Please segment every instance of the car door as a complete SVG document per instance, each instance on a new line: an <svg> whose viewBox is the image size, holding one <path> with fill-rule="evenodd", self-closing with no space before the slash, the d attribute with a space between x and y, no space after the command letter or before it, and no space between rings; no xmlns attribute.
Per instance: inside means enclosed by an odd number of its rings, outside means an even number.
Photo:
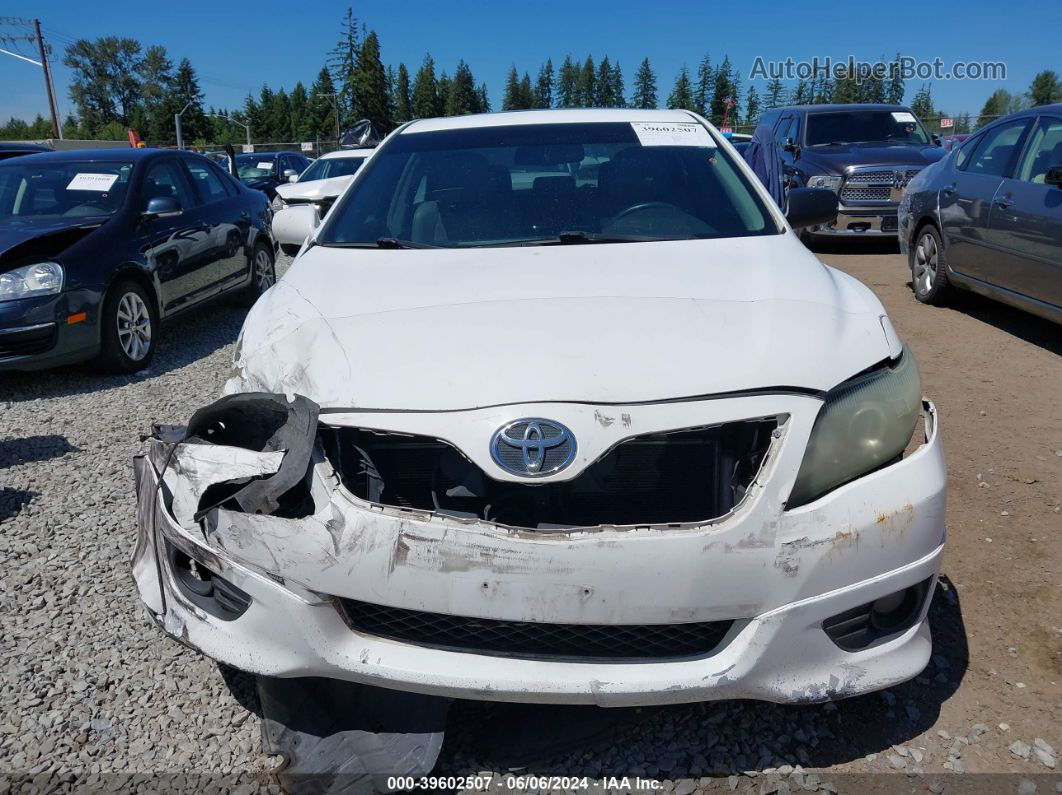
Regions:
<svg viewBox="0 0 1062 795"><path fill-rule="evenodd" d="M1062 117L1045 116L1039 118L1028 137L1028 143L1011 177L1006 177L998 188L992 205L989 223L989 242L999 250L987 265L986 279L1008 289L1047 303L1062 307L1062 186L1045 184L1046 171L1053 166L1062 166Z"/></svg>
<svg viewBox="0 0 1062 795"><path fill-rule="evenodd" d="M1029 118L1020 118L992 127L958 153L948 182L941 188L939 196L939 214L948 249L948 263L951 268L961 274L981 279L992 269L991 260L994 255L987 238L992 202L1001 183L1016 159L1029 124Z"/></svg>
<svg viewBox="0 0 1062 795"><path fill-rule="evenodd" d="M145 211L151 198L166 197L176 199L181 207L181 213L175 216L145 219L141 226L141 248L149 266L157 276L161 293L161 305L164 313L176 311L196 300L204 288L204 270L209 270L213 257L207 224L203 220L193 187L177 157L164 157L149 162L140 182L140 210Z"/></svg>
<svg viewBox="0 0 1062 795"><path fill-rule="evenodd" d="M207 226L213 251L213 261L210 267L209 283L220 291L246 281L250 268L246 248L250 235L251 217L244 208L237 191L211 163L202 158L184 157L182 161L195 190L203 222Z"/></svg>

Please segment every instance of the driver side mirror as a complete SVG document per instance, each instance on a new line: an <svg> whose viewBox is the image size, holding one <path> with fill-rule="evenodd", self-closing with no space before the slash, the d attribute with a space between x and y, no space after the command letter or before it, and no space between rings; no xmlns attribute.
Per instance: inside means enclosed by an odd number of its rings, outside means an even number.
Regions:
<svg viewBox="0 0 1062 795"><path fill-rule="evenodd" d="M1048 168L1044 180L1045 184L1062 187L1062 165L1055 165Z"/></svg>
<svg viewBox="0 0 1062 795"><path fill-rule="evenodd" d="M287 176L287 181L290 183L296 183L300 177L296 174L292 174Z"/></svg>
<svg viewBox="0 0 1062 795"><path fill-rule="evenodd" d="M155 197L148 200L146 207L142 213L142 217L146 220L158 218L166 218L179 216L184 212L178 200L172 197Z"/></svg>
<svg viewBox="0 0 1062 795"><path fill-rule="evenodd" d="M272 219L272 231L276 239L283 245L301 246L320 224L321 219L316 208L311 204L300 204L286 207L276 212Z"/></svg>
<svg viewBox="0 0 1062 795"><path fill-rule="evenodd" d="M838 195L831 190L818 188L793 188L788 192L785 217L792 228L797 229L828 223L836 219L838 212Z"/></svg>
<svg viewBox="0 0 1062 795"><path fill-rule="evenodd" d="M285 169L282 176L290 182L295 182L298 176L298 172L293 169Z"/></svg>
<svg viewBox="0 0 1062 795"><path fill-rule="evenodd" d="M938 147L943 145L941 137L935 133L931 133L931 139L934 145Z"/></svg>
<svg viewBox="0 0 1062 795"><path fill-rule="evenodd" d="M787 152L796 153L798 149L796 144L793 139L787 137L783 146L783 150Z"/></svg>

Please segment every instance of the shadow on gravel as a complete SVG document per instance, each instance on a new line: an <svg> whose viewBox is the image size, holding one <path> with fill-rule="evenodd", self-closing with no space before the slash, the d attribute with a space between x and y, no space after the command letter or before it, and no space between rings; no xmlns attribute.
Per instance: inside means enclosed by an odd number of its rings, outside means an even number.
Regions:
<svg viewBox="0 0 1062 795"><path fill-rule="evenodd" d="M946 305L937 311L955 311L960 312L1031 344L1038 346L1058 356L1062 356L1062 336L1059 325L1019 309L969 291L963 290L954 294Z"/></svg>
<svg viewBox="0 0 1062 795"><path fill-rule="evenodd" d="M221 301L163 326L159 346L150 367L143 371L128 375L94 373L87 365L75 365L49 370L4 373L0 390L0 402L7 401L18 402L42 398L50 398L101 392L122 387L182 368L212 354L219 349L235 341L246 315L246 309Z"/></svg>
<svg viewBox="0 0 1062 795"><path fill-rule="evenodd" d="M70 444L66 437L58 434L49 434L21 438L5 439L0 439L0 469L26 463L49 460L62 457L68 453L80 450Z"/></svg>
<svg viewBox="0 0 1062 795"><path fill-rule="evenodd" d="M826 767L885 752L893 745L902 745L935 725L941 706L958 688L970 660L958 594L943 575L929 610L935 654L926 670L915 680L884 691L834 703L794 706L748 701L710 702L669 707L615 709L456 702L450 712L446 741L434 774L461 775L487 770L573 776L646 776L664 779L728 775L798 764L808 768Z"/></svg>
<svg viewBox="0 0 1062 795"><path fill-rule="evenodd" d="M13 518L18 515L25 506L32 502L35 497L39 496L39 493L26 490L6 488L0 488L0 522Z"/></svg>
<svg viewBox="0 0 1062 795"><path fill-rule="evenodd" d="M255 676L222 663L217 663L217 667L228 690L241 707L252 713L257 717L261 719L262 713L257 693Z"/></svg>
<svg viewBox="0 0 1062 795"><path fill-rule="evenodd" d="M858 254L899 254L899 245L896 237L890 236L882 237L865 237L812 240L809 246L810 250L816 253L845 255Z"/></svg>

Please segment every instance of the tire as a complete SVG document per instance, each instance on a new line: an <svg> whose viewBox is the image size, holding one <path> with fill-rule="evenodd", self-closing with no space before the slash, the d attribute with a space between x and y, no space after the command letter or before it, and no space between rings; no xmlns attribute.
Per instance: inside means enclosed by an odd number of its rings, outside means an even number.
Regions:
<svg viewBox="0 0 1062 795"><path fill-rule="evenodd" d="M112 286L105 298L100 316L101 332L101 351L94 363L98 370L110 373L131 373L149 367L155 352L159 328L158 315L154 301L145 289L137 283L129 280L121 280Z"/></svg>
<svg viewBox="0 0 1062 795"><path fill-rule="evenodd" d="M920 302L933 305L942 305L949 297L953 289L948 281L946 254L940 234L936 227L930 223L921 228L913 245L910 249L909 260L912 277L912 289L916 297Z"/></svg>
<svg viewBox="0 0 1062 795"><path fill-rule="evenodd" d="M240 303L248 307L252 306L263 293L276 283L275 256L272 247L262 242L257 242L254 247L250 259L250 264L252 275L252 281L240 294Z"/></svg>

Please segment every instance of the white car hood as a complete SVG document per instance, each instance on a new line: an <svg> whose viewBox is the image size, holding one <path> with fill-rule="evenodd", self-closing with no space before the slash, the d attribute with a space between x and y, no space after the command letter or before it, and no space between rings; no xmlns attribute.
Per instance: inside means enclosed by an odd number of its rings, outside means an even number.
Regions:
<svg viewBox="0 0 1062 795"><path fill-rule="evenodd" d="M296 259L288 273L256 303L245 322L226 392L263 391L304 394L324 407L357 409L448 410L544 401L635 403L768 388L828 389L891 354L878 299L858 281L823 265L790 234L703 241L465 249L383 250L312 247Z"/></svg>
<svg viewBox="0 0 1062 795"><path fill-rule="evenodd" d="M342 194L353 180L354 175L346 175L331 178L278 185L276 191L285 201L300 200L311 202L327 198L335 198Z"/></svg>

